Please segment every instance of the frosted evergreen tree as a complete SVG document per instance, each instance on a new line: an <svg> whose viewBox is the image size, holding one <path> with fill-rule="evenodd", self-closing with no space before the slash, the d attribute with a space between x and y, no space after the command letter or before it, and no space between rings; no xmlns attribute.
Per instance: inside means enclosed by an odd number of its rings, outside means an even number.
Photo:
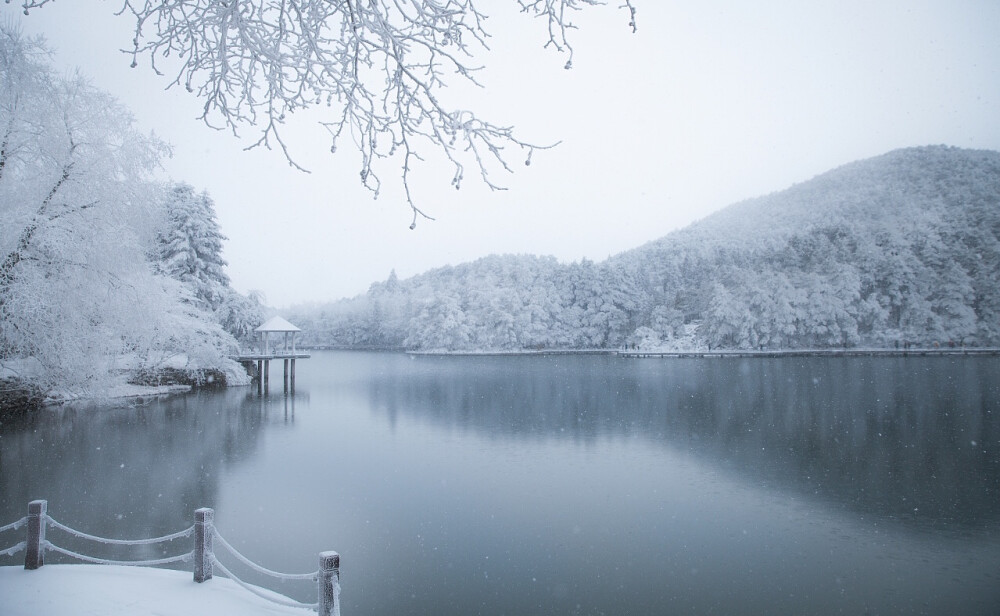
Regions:
<svg viewBox="0 0 1000 616"><path fill-rule="evenodd" d="M166 222L165 229L159 236L159 270L169 276L186 284L191 290L194 297L210 310L215 311L225 300L229 279L224 270L226 263L222 256L222 243L225 239L216 220L214 203L205 191L197 195L192 186L180 182L171 188L165 203Z"/></svg>

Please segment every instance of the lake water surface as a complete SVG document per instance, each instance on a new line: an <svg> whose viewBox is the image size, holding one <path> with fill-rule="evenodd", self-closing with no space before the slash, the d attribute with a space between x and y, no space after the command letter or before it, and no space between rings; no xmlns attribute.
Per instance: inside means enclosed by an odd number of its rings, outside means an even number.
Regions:
<svg viewBox="0 0 1000 616"><path fill-rule="evenodd" d="M22 517L31 499L48 499L50 515L67 525L98 535L128 538L157 536L187 527L197 506L215 507L217 528L242 553L271 569L295 573L315 570L318 551L333 549L341 553L344 615L703 614L995 614L1000 612L1000 358L789 358L640 360L600 356L457 357L321 352L299 363L296 392L286 396L279 380L268 395L249 388L196 393L131 407L49 409L25 423L0 427L0 525ZM316 600L309 583L266 584L301 601ZM59 532L50 529L49 540L66 547L116 557ZM20 539L4 532L0 551ZM0 564L18 564L19 557L0 557ZM267 582L240 568L250 582ZM133 558L162 554L138 551Z"/></svg>

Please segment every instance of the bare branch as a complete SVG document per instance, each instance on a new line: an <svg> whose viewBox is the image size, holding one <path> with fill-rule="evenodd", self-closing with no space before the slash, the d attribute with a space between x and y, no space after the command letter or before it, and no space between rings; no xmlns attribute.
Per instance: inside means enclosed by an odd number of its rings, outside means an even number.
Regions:
<svg viewBox="0 0 1000 616"><path fill-rule="evenodd" d="M171 75L170 86L181 86L204 100L201 119L212 128L238 130L253 127L258 137L249 147L279 148L292 166L305 171L292 157L282 135L286 118L295 112L322 105L335 108L334 119L321 123L329 133L331 153L336 151L340 139L350 136L361 155L360 181L377 197L382 185L379 171L385 163L398 162L407 203L416 217L428 217L415 204L410 185L412 164L423 159L417 149L427 146L445 156L453 166L452 185L459 189L468 164L478 169L481 180L494 191L504 188L494 177L495 171L512 172L509 158L519 151L529 163L534 150L552 148L519 139L511 127L495 124L469 111L448 106L439 95L453 77L477 85L475 55L488 49L487 16L474 0L124 0L119 12L136 19L130 54L133 67L144 57L155 72ZM569 17L576 11L606 3L602 0L517 0L521 12L546 20L548 36L546 45L568 55L566 68L572 67L573 51L568 35L575 27ZM47 5L53 0L22 0L24 12ZM630 17L629 25L635 30L635 11L631 0L623 0Z"/></svg>

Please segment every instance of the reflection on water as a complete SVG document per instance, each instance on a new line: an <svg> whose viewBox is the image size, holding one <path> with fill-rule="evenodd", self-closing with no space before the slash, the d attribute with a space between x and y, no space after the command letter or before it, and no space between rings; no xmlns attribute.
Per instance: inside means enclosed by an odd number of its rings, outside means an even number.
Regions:
<svg viewBox="0 0 1000 616"><path fill-rule="evenodd" d="M301 572L315 569L317 552L335 548L343 556L343 604L347 614L427 614L902 613L989 614L1000 604L1000 454L1000 360L992 358L626 360L602 356L442 357L330 352L301 363L295 395L246 389L199 393L115 409L63 408L47 411L24 424L0 426L0 524L21 518L30 499L46 498L56 519L94 534L126 538L162 535L189 526L195 507L214 506L220 531L245 555L276 571ZM275 588L300 600L316 600L311 585ZM14 542L5 533L0 548Z"/></svg>
<svg viewBox="0 0 1000 616"><path fill-rule="evenodd" d="M161 536L190 526L195 508L216 505L224 472L255 456L263 424L285 413L284 421L294 421L295 396L259 396L244 389L208 392L103 408L82 404L53 407L14 424L4 425L0 431L0 520L13 521L25 514L29 500L49 499L49 512L55 519L88 533L115 538L140 538ZM136 558L136 552L100 553L102 547L60 535L59 545L94 555ZM59 555L51 555L52 562L63 562ZM6 558L0 564L8 564L18 559Z"/></svg>
<svg viewBox="0 0 1000 616"><path fill-rule="evenodd" d="M378 373L369 385L371 400L392 421L403 412L447 426L474 430L492 438L593 440L597 438L637 436L687 450L759 481L778 481L783 488L828 498L840 505L918 525L988 525L997 521L1000 468L1000 361L962 358L850 358L630 360L554 356L519 359L418 357L419 367Z"/></svg>

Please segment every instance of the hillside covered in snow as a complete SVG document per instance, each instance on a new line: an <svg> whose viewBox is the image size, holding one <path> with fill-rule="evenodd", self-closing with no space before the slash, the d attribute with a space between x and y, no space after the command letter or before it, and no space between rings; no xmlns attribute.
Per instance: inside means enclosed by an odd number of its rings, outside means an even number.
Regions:
<svg viewBox="0 0 1000 616"><path fill-rule="evenodd" d="M775 194L734 204L686 228L605 261L563 264L550 257L498 255L400 280L394 274L361 296L329 304L295 308L289 317L305 330L305 343L343 348L402 348L418 350L502 350L639 347L665 349L765 349L868 346L893 347L904 344L986 346L1000 341L1000 153L931 146L899 150L844 166Z"/></svg>

